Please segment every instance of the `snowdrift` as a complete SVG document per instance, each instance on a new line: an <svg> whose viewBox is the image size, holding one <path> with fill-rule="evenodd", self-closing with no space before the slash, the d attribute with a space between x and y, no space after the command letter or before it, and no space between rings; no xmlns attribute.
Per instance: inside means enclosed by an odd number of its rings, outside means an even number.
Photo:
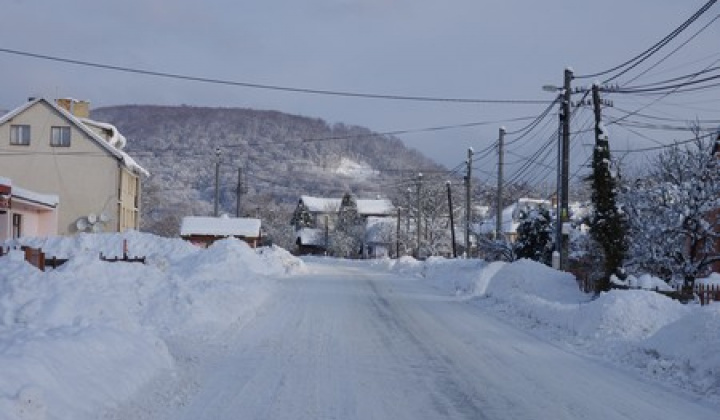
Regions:
<svg viewBox="0 0 720 420"><path fill-rule="evenodd" d="M68 238L24 239L23 244L41 248L49 255L71 259L61 267L43 273L21 260L8 256L0 258L0 411L2 419L39 419L95 418L100 408L127 398L159 374L173 368L174 361L165 342L175 336L206 339L252 317L255 311L274 290L276 276L303 270L302 262L280 248L251 249L243 242L232 239L219 241L205 251L178 239L167 239L136 232L122 234L83 234ZM121 257L125 240L131 256L147 256L147 264L101 262L98 254Z"/></svg>

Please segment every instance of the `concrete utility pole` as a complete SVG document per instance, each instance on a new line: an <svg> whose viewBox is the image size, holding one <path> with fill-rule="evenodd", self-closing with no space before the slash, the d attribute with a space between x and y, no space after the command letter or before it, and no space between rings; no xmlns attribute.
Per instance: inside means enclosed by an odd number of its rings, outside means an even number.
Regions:
<svg viewBox="0 0 720 420"><path fill-rule="evenodd" d="M496 229L495 234L496 240L502 237L503 232L502 227L502 214L503 208L502 204L503 188L503 178L504 156L504 139L506 131L504 127L499 128L498 161L498 183L497 192Z"/></svg>
<svg viewBox="0 0 720 420"><path fill-rule="evenodd" d="M573 70L567 67L564 72L562 126L562 175L561 204L560 208L561 216L561 224L560 228L562 233L560 268L564 270L567 269L569 249L568 237L568 233L565 228L569 220L569 164L571 105L571 84L573 77Z"/></svg>
<svg viewBox="0 0 720 420"><path fill-rule="evenodd" d="M421 204L421 195L422 177L424 176L420 172L417 177L417 210L416 214L417 220L417 230L416 234L417 238L417 244L416 257L420 257L421 243L421 221L422 217Z"/></svg>
<svg viewBox="0 0 720 420"><path fill-rule="evenodd" d="M216 156L215 177L215 184L214 207L214 216L217 217L219 216L219 176L220 170L221 152L220 148L216 148L215 152Z"/></svg>
<svg viewBox="0 0 720 420"><path fill-rule="evenodd" d="M454 214L453 216L454 211L452 203L451 186L451 181L446 181L449 211L450 225L451 238L452 244L453 258L457 258L456 241L455 233Z"/></svg>
<svg viewBox="0 0 720 420"><path fill-rule="evenodd" d="M466 191L465 238L465 249L466 257L470 258L470 231L472 210L471 191L471 184L472 170L473 156L474 152L472 148L468 148L467 155L467 159L466 163L467 165L466 184L465 182Z"/></svg>
<svg viewBox="0 0 720 420"><path fill-rule="evenodd" d="M600 93L600 86L597 84L593 84L592 89L592 98L595 121L595 142L597 147L609 148L609 141L607 135L602 128L602 124L601 105L611 106L610 102L601 100Z"/></svg>

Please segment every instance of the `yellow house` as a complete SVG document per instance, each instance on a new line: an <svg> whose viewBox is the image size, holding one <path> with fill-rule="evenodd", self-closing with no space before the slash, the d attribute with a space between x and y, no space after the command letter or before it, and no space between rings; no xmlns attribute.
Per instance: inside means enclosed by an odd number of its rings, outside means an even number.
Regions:
<svg viewBox="0 0 720 420"><path fill-rule="evenodd" d="M86 231L91 232L120 232L130 229L138 229L140 224L140 206L141 178L148 176L148 172L123 151L126 140L113 125L89 120L89 106L88 102L69 99L53 101L38 97L0 117L0 175L11 179L26 188L45 194L53 194L59 196L58 215L58 234L65 235Z"/></svg>

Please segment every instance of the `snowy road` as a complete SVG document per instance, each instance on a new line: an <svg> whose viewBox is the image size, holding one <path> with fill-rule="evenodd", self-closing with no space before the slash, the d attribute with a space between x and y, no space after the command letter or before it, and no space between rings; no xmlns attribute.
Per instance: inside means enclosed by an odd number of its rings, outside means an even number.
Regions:
<svg viewBox="0 0 720 420"><path fill-rule="evenodd" d="M149 390L115 414L112 418L195 419L361 419L519 419L569 419L638 420L717 419L717 414L710 405L672 394L670 390L597 360L569 352L484 314L482 309L443 295L417 281L355 264L331 265L314 259L308 264L312 273L283 280L282 289L251 322L221 339L226 351L202 351L198 346L181 349L194 363L179 363L183 372L175 385L183 390L173 396L172 388Z"/></svg>

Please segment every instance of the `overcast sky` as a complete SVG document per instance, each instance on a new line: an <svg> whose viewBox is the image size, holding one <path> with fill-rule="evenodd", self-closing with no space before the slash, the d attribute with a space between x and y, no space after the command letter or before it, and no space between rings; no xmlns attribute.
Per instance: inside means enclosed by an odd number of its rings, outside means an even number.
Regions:
<svg viewBox="0 0 720 420"><path fill-rule="evenodd" d="M555 94L541 91L543 84L561 84L564 67L571 66L577 74L591 74L620 64L660 40L701 7L707 0L485 0L175 0L124 0L120 1L76 0L6 0L3 5L0 47L119 66L225 80L292 87L382 94L460 98L553 100ZM72 97L91 101L93 107L124 104L179 104L270 109L363 126L381 132L537 116L545 105L502 105L413 102L339 97L261 90L164 79L83 67L0 53L0 109L14 109L30 96ZM508 122L484 126L401 136L406 143L452 169L464 160L468 146L480 151L495 141L500 124L512 132L527 122ZM720 19L682 49L632 84L645 83L699 70L720 59ZM720 117L720 89L701 96L677 95L644 109L645 113L683 119ZM555 117L550 125L508 148L509 173L541 146L558 126ZM613 147L623 149L648 145L647 140L621 127L611 131ZM615 107L632 111L655 98L614 96ZM716 5L683 35L682 42L719 14L720 5ZM572 161L581 163L588 155L588 140L578 136ZM669 133L644 130L643 136L684 139L688 133ZM577 113L577 131L593 117L589 109ZM494 156L477 162L480 167L494 172ZM678 41L648 60L650 65L679 45ZM627 81L648 66L642 66L617 81ZM576 85L588 85L592 80L575 80ZM550 171L543 176L554 181Z"/></svg>

